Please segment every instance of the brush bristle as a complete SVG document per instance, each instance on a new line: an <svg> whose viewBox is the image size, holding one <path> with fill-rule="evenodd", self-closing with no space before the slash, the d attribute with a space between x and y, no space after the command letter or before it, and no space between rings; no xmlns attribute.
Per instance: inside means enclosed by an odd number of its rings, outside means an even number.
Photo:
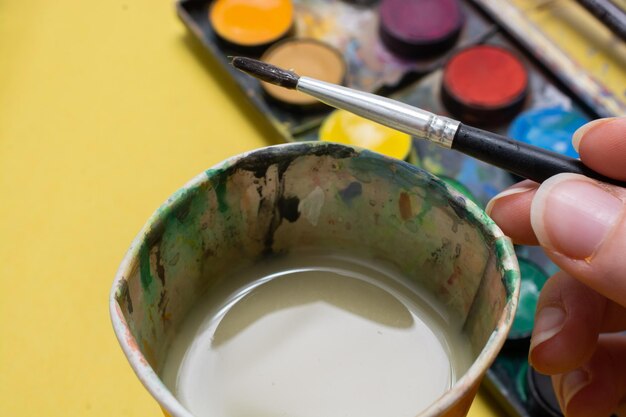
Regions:
<svg viewBox="0 0 626 417"><path fill-rule="evenodd" d="M291 71L285 70L270 64L257 60L245 57L232 57L231 64L236 68L263 81L290 89L295 89L298 83L299 77L297 74Z"/></svg>

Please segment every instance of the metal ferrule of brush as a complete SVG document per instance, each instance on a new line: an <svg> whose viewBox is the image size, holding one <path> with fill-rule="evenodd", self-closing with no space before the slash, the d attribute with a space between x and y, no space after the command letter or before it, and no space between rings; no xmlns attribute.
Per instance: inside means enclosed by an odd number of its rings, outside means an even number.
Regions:
<svg viewBox="0 0 626 417"><path fill-rule="evenodd" d="M384 97L351 89L333 84L305 77L300 77L296 89L319 100L335 108L343 109L386 126L409 134L416 137L428 140L446 148L451 148L456 133L460 124L459 122L445 117L439 116L424 110Z"/></svg>

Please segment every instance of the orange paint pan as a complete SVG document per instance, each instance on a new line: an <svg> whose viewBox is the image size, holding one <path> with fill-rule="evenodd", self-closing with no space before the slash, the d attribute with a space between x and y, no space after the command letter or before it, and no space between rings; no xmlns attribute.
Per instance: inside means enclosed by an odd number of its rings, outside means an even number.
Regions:
<svg viewBox="0 0 626 417"><path fill-rule="evenodd" d="M266 46L286 36L290 31L293 25L294 13L293 5L291 0L216 0L210 9L209 19L217 36L228 43L236 46L252 48Z"/></svg>

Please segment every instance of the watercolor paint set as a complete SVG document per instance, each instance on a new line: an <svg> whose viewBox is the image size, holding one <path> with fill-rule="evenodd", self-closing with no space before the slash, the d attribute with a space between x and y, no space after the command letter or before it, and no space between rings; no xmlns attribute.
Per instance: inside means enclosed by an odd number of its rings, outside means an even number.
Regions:
<svg viewBox="0 0 626 417"><path fill-rule="evenodd" d="M576 158L577 154L569 143L574 130L593 118L626 114L626 43L575 1L544 0L178 0L177 9L180 18L211 55L237 83L260 113L269 120L284 141L321 140L361 146L407 161L432 172L483 207L491 197L518 180L505 171L338 110L333 111L301 93L260 82L232 68L228 57L245 56L259 59L306 76L389 97L417 107ZM526 360L537 297L544 283L557 269L538 248L522 246L516 248L522 275L520 307L505 347L487 374L486 385L511 416L561 416L548 378L534 372Z"/></svg>

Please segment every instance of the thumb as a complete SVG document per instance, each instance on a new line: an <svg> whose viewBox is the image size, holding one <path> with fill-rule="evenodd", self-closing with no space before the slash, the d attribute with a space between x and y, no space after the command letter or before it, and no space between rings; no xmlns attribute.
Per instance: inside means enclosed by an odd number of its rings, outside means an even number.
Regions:
<svg viewBox="0 0 626 417"><path fill-rule="evenodd" d="M539 187L531 205L531 224L539 242L544 248L549 257L562 269L601 294L626 307L626 227L625 207L626 189L607 185L576 174L559 174L549 179Z"/></svg>

